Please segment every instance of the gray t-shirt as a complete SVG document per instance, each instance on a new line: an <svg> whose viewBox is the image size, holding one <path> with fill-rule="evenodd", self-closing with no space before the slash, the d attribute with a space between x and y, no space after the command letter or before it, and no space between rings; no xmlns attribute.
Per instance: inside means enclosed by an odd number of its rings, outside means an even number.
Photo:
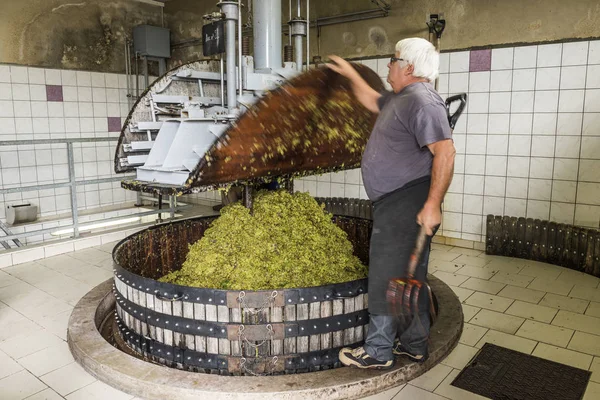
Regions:
<svg viewBox="0 0 600 400"><path fill-rule="evenodd" d="M374 201L414 180L431 174L433 156L426 146L437 141L452 138L444 101L429 83L418 82L408 86L398 93L388 92L384 93L378 102L380 112L366 146L362 159L361 167L365 189L369 198Z"/></svg>

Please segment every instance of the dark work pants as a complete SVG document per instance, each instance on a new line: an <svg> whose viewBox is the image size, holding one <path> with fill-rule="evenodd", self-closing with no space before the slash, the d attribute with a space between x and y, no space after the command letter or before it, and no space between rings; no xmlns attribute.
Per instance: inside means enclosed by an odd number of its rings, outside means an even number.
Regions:
<svg viewBox="0 0 600 400"><path fill-rule="evenodd" d="M393 360L392 348L394 340L397 336L404 348L413 354L426 354L430 327L429 298L425 290L420 293L418 317L414 318L409 326L402 327L397 324L396 318L391 315L386 298L387 285L391 278L406 277L409 257L414 247L420 226L416 223L416 216L422 208L428 196L430 184L429 176L411 182L400 189L375 202L373 213L373 230L371 238L369 270L369 287L368 291L370 320L368 332L364 347L369 355L381 361ZM415 271L415 279L422 281L426 280L431 238L429 239Z"/></svg>

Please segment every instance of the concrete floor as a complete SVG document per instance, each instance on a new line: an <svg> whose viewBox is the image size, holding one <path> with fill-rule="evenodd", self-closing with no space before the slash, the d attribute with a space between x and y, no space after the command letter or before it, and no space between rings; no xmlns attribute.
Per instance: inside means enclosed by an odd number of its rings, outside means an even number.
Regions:
<svg viewBox="0 0 600 400"><path fill-rule="evenodd" d="M407 384L365 399L374 400L427 400L444 399L467 400L481 397L449 385L486 341L566 364L593 371L584 400L600 399L600 279L555 266L531 261L484 255L479 251L435 244L431 254L430 271L451 286L463 303L465 326L460 343L451 355L425 375ZM114 389L92 377L74 362L65 340L67 324L72 308L83 295L96 285L112 276L111 250L115 243L105 245L10 267L0 270L0 399L9 399L129 400L135 397Z"/></svg>

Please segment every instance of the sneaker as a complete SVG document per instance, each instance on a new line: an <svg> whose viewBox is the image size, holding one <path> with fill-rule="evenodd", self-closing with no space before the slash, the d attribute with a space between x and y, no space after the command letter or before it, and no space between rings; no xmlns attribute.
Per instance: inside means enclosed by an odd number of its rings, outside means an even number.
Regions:
<svg viewBox="0 0 600 400"><path fill-rule="evenodd" d="M394 360L384 361L380 361L367 354L363 347L359 347L354 349L348 348L344 348L340 350L339 357L340 361L346 366L355 367L363 369L376 369L380 370L389 369L394 366Z"/></svg>
<svg viewBox="0 0 600 400"><path fill-rule="evenodd" d="M412 360L416 362L421 363L427 360L428 356L428 354L423 355L419 354L413 354L405 349L398 340L397 340L394 345L393 349L392 350L394 355L399 356L406 356Z"/></svg>

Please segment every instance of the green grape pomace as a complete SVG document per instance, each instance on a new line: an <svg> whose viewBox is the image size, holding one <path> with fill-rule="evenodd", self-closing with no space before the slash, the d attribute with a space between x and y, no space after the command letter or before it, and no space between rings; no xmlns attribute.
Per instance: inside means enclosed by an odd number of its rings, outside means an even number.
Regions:
<svg viewBox="0 0 600 400"><path fill-rule="evenodd" d="M160 281L189 286L233 290L257 290L279 288L308 287L350 281L366 277L367 269L353 253L353 248L345 232L332 222L332 215L328 213L307 193L290 193L281 190L259 192L254 199L253 213L238 202L222 209L221 216L214 221L202 239L191 245L186 260L181 269L164 276Z"/></svg>

